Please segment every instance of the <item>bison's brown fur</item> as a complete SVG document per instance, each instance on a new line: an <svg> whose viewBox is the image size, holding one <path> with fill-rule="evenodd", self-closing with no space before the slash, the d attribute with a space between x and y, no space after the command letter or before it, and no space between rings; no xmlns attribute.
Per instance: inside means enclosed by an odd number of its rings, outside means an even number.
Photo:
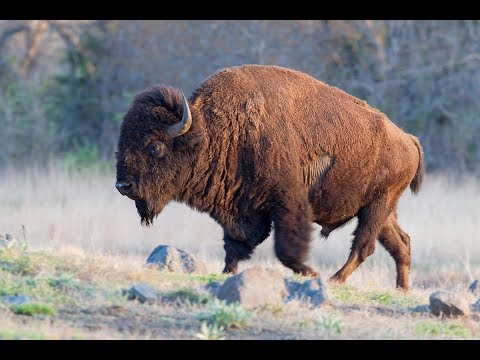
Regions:
<svg viewBox="0 0 480 360"><path fill-rule="evenodd" d="M402 131L382 113L361 100L298 71L274 66L245 65L222 70L204 81L188 101L193 121L189 130L181 136L171 138L166 130L168 126L179 121L183 114L181 91L165 86L154 86L136 96L122 123L117 156L117 181L129 186L123 193L134 199L143 223L150 224L170 200L177 200L211 216L224 228L225 272L236 272L238 261L249 258L255 247L270 234L272 221L275 229L275 251L281 262L295 272L315 276L316 272L304 263L308 256L312 221L321 224L323 236L355 217L359 219L350 255L345 265L332 278L342 283L374 251L376 238L391 253L397 265L397 286L407 289L410 264L410 238L397 224L396 209L399 198L409 184L414 193L419 190L423 177L422 149L417 138Z"/></svg>

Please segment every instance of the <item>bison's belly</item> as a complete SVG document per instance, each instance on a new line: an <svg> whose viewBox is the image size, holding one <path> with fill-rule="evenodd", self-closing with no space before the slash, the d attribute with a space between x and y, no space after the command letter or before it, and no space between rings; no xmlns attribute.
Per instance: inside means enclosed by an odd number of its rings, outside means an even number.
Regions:
<svg viewBox="0 0 480 360"><path fill-rule="evenodd" d="M327 226L333 225L347 221L356 216L360 208L360 206L348 203L347 204L343 203L335 202L331 203L320 200L321 201L311 201L313 213L313 221L314 221L323 226Z"/></svg>
<svg viewBox="0 0 480 360"><path fill-rule="evenodd" d="M355 187L341 186L327 186L330 184L324 181L324 183L310 189L309 194L309 200L312 207L313 220L321 225L332 225L346 221L356 216L361 207L364 206L364 195L362 190L353 188Z"/></svg>

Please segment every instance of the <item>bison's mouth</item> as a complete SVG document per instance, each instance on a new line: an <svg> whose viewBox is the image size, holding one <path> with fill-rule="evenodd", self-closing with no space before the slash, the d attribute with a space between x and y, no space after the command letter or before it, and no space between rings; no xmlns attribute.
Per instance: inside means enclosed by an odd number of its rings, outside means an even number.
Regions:
<svg viewBox="0 0 480 360"><path fill-rule="evenodd" d="M147 226L153 225L153 221L157 214L154 210L150 208L145 200L141 199L138 199L134 201L137 209L137 211L141 219L141 224Z"/></svg>

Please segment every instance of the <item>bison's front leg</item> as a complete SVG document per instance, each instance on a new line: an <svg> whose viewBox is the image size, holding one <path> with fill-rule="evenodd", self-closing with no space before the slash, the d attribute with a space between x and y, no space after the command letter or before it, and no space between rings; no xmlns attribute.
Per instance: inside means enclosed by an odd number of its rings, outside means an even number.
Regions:
<svg viewBox="0 0 480 360"><path fill-rule="evenodd" d="M318 273L310 267L304 264L307 259L309 252L309 244L311 240L311 233L312 211L306 195L301 190L297 193L287 190L281 190L272 201L274 204L272 214L275 232L275 251L278 258L285 266L290 268L295 272L307 276L318 277Z"/></svg>
<svg viewBox="0 0 480 360"><path fill-rule="evenodd" d="M225 260L225 265L223 273L230 273L235 274L237 271L238 263L239 261L249 259L254 249L248 243L239 241L233 238L226 232L224 235L224 248L226 253Z"/></svg>

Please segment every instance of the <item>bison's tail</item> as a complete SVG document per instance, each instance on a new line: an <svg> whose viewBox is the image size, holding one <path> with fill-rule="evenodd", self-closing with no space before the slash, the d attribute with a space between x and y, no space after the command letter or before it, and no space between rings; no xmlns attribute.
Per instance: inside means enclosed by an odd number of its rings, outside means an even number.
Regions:
<svg viewBox="0 0 480 360"><path fill-rule="evenodd" d="M417 137L414 136L409 134L410 137L417 148L419 156L419 161L416 173L410 184L410 188L413 193L416 194L420 189L424 179L424 165L423 150L421 145Z"/></svg>

